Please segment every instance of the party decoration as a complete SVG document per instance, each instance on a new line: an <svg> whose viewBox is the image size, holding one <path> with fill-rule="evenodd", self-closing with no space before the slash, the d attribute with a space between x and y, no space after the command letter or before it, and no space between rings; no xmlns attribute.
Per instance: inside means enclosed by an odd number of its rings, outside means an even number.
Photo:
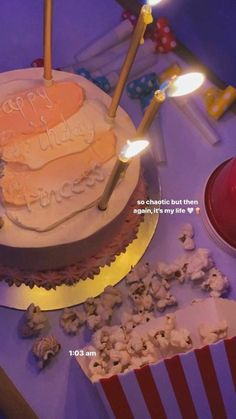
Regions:
<svg viewBox="0 0 236 419"><path fill-rule="evenodd" d="M220 138L218 134L204 115L202 111L194 101L183 98L182 101L174 100L174 104L183 112L188 119L198 130L202 136L209 144L213 145L217 144L220 140Z"/></svg>
<svg viewBox="0 0 236 419"><path fill-rule="evenodd" d="M155 28L152 34L151 39L155 42L156 46L156 50L157 52L166 53L171 51L176 48L177 44L177 42L174 34L170 26L170 24L168 20L164 17L160 17L156 22Z"/></svg>
<svg viewBox="0 0 236 419"><path fill-rule="evenodd" d="M139 78L132 81L127 85L126 89L128 96L132 99L140 99L147 95L151 93L154 93L159 87L159 85L157 81L157 77L155 73L150 73L145 75L144 75Z"/></svg>
<svg viewBox="0 0 236 419"><path fill-rule="evenodd" d="M128 10L124 10L121 17L123 21L124 20L128 20L134 27L137 23L137 19L138 20L137 16L132 13L132 12Z"/></svg>
<svg viewBox="0 0 236 419"><path fill-rule="evenodd" d="M77 61L82 62L89 60L89 59L98 55L118 44L124 40L129 37L133 30L133 26L130 20L126 19L121 22L112 30L93 43L77 54L76 53L75 57Z"/></svg>
<svg viewBox="0 0 236 419"><path fill-rule="evenodd" d="M98 76L100 77L93 78L91 74L87 69L83 68L79 68L76 70L76 74L77 74L84 77L95 84L104 91L104 92L109 93L111 89L111 86L109 81L107 77L103 76Z"/></svg>
<svg viewBox="0 0 236 419"><path fill-rule="evenodd" d="M208 114L214 119L217 120L223 116L223 115L228 109L236 99L236 89L232 86L229 85L225 90L221 90L217 88L213 87L209 88L205 93L204 96L205 102L207 109Z"/></svg>
<svg viewBox="0 0 236 419"><path fill-rule="evenodd" d="M42 58L36 58L38 59L33 59L35 60L31 63L31 67L37 68L44 67L44 59Z"/></svg>
<svg viewBox="0 0 236 419"><path fill-rule="evenodd" d="M173 64L172 64L163 71L158 75L158 80L160 84L174 76L179 76L182 72L182 70L179 64L175 63Z"/></svg>

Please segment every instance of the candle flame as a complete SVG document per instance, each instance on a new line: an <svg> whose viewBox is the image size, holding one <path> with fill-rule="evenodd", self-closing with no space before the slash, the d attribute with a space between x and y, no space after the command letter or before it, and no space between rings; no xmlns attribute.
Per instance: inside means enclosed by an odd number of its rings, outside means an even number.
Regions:
<svg viewBox="0 0 236 419"><path fill-rule="evenodd" d="M119 158L122 160L127 161L131 159L139 154L145 150L149 145L149 141L145 140L130 141L128 140L126 144L122 149L119 155Z"/></svg>
<svg viewBox="0 0 236 419"><path fill-rule="evenodd" d="M167 89L167 92L168 96L173 97L182 96L191 93L199 88L203 83L205 79L205 76L201 73L197 72L193 72L176 77L176 79L171 81Z"/></svg>
<svg viewBox="0 0 236 419"><path fill-rule="evenodd" d="M151 6L154 6L161 2L163 0L147 0L147 4Z"/></svg>

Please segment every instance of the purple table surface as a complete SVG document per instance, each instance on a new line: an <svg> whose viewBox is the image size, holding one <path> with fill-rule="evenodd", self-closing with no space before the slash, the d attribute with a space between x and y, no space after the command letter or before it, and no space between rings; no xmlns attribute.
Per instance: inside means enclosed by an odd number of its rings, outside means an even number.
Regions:
<svg viewBox="0 0 236 419"><path fill-rule="evenodd" d="M47 369L37 373L34 361L29 353L33 341L20 339L15 331L23 312L0 307L0 363L41 419L106 419L107 415L96 391L84 375L74 360L69 355L69 350L81 348L91 337L86 330L75 337L67 337L59 327L60 311L49 312L48 316L51 326L50 330L62 344L61 353ZM222 138L221 144L212 147L204 140L196 129L169 100L162 108L162 121L168 159L168 164L159 167L162 192L162 198L200 200L206 180L214 168L220 163L235 154L236 149L234 136L236 123L235 115L228 113L215 126ZM101 0L98 7L94 0L69 1L58 0L55 4L57 25L54 29L55 49L55 65L66 65L73 62L73 56L78 50L112 28L119 20L121 9L109 0ZM41 2L23 1L19 9L19 0L12 0L10 8L8 0L2 0L0 24L0 69L4 71L19 67L26 67L36 57L42 55L41 38ZM197 247L205 247L210 249L218 267L228 276L231 282L230 298L236 298L236 287L234 278L236 265L236 259L225 253L215 245L209 237L202 223L201 217L195 214L162 215L155 235L143 258L153 263L158 260L170 261L184 253L177 238L181 225L186 222L190 222L195 226ZM190 284L174 286L174 291L181 307L195 298L204 297L202 292L192 288ZM130 100L125 94L121 102L136 124L140 120L141 112L138 102ZM161 56L154 71L166 66L165 58ZM96 13L91 13L93 3Z"/></svg>

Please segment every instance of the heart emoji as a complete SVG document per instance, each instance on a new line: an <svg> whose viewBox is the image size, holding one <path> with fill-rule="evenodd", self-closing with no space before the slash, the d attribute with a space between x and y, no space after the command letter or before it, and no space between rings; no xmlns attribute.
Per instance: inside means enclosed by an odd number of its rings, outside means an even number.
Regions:
<svg viewBox="0 0 236 419"><path fill-rule="evenodd" d="M187 208L188 213L191 214L194 210L192 207L191 208Z"/></svg>

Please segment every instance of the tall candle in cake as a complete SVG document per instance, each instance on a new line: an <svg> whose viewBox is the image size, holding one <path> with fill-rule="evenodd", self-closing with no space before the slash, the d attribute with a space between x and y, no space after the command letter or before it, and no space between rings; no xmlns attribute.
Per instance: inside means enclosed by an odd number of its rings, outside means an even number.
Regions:
<svg viewBox="0 0 236 419"><path fill-rule="evenodd" d="M44 0L44 77L43 75L44 79L46 85L49 86L52 84L52 12L53 0Z"/></svg>
<svg viewBox="0 0 236 419"><path fill-rule="evenodd" d="M203 84L204 76L200 73L194 72L179 76L173 76L168 80L164 81L160 87L160 89L155 92L153 98L144 115L137 129L136 137L141 137L146 134L152 123L161 105L165 100L167 96L174 97L182 96L193 92Z"/></svg>
<svg viewBox="0 0 236 419"><path fill-rule="evenodd" d="M101 210L106 210L109 200L114 190L122 175L124 174L133 158L145 150L149 146L149 142L145 140L131 141L128 140L125 146L121 150L114 167L108 181L102 196L98 204L98 208Z"/></svg>
<svg viewBox="0 0 236 419"><path fill-rule="evenodd" d="M161 0L149 0L147 5L142 6L138 20L132 37L128 52L120 72L119 79L115 89L111 104L108 110L108 118L114 118L124 89L125 84L128 78L129 74L137 53L139 45L143 43L143 38L147 25L153 22L151 5L158 4Z"/></svg>

